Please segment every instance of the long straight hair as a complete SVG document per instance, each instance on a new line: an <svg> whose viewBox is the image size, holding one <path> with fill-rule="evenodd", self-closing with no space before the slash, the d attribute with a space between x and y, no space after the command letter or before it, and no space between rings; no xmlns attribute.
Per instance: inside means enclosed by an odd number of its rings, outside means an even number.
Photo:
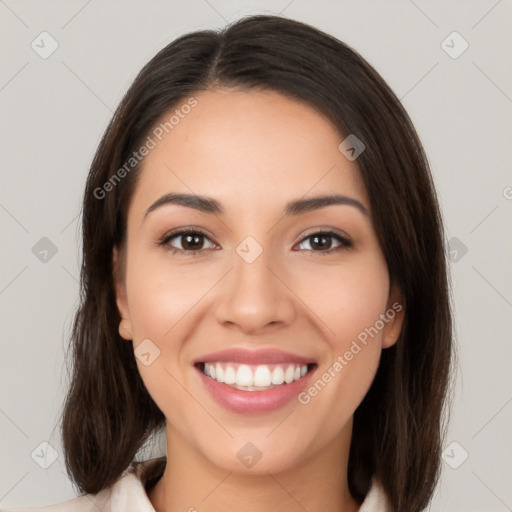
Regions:
<svg viewBox="0 0 512 512"><path fill-rule="evenodd" d="M131 344L123 341L118 332L120 318L115 299L111 250L125 241L127 209L140 165L135 166L115 183L111 180L147 138L159 119L195 92L230 86L242 90L273 90L310 105L334 123L343 135L355 134L366 146L356 161L370 198L374 226L387 263L390 278L402 291L406 310L402 331L396 344L384 350L373 384L355 412L348 468L348 483L353 496L360 500L367 494L373 474L380 480L396 512L416 512L429 504L439 477L441 448L446 426L452 355L452 311L442 219L427 159L415 129L403 106L378 73L353 48L307 24L277 16L258 15L243 18L220 30L197 31L180 37L165 47L144 66L124 96L102 138L91 165L84 194L82 217L83 255L81 271L80 305L75 315L70 345L72 378L62 414L62 433L66 466L71 479L82 493L96 493L114 483L133 461L140 447L165 423L165 417L153 401L140 378Z"/></svg>

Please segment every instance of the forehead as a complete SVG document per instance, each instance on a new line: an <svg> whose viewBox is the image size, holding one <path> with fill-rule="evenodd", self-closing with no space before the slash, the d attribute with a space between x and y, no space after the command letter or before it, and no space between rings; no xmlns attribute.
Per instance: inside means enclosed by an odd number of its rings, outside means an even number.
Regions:
<svg viewBox="0 0 512 512"><path fill-rule="evenodd" d="M309 105L273 91L244 91L229 89L218 89L213 91L202 91L193 95L195 106L182 109L185 104L193 105L187 97L163 116L157 124L159 137L152 136L156 145L143 160L134 200L141 207L163 194L172 191L214 196L227 205L236 203L272 206L303 195L335 192L348 194L358 199L369 207L365 188L356 163L347 159L337 148L345 137L327 118ZM172 123L168 122L173 115Z"/></svg>

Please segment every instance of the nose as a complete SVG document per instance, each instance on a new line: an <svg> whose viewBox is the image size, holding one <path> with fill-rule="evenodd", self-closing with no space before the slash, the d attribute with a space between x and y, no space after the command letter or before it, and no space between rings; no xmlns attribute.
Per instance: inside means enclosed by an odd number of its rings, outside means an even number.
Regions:
<svg viewBox="0 0 512 512"><path fill-rule="evenodd" d="M233 257L233 268L222 282L219 292L215 314L218 322L224 326L237 330L246 334L257 335L291 324L296 314L295 296L287 283L286 273L275 259L271 257L270 251L263 251L255 260L250 263L234 252Z"/></svg>

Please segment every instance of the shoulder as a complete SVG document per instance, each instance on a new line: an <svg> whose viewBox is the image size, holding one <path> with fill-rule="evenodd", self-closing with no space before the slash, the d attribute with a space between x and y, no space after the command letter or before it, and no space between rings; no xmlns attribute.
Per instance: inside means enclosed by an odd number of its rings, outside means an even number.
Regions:
<svg viewBox="0 0 512 512"><path fill-rule="evenodd" d="M374 476L371 481L371 486L358 512L393 512L388 496L379 480Z"/></svg>
<svg viewBox="0 0 512 512"><path fill-rule="evenodd" d="M109 506L110 498L110 490L106 490L94 495L90 494L86 494L66 501L51 505L36 507L10 508L0 508L0 512L91 512L101 510L104 512L112 512Z"/></svg>
<svg viewBox="0 0 512 512"><path fill-rule="evenodd" d="M146 493L145 486L161 476L166 462L164 457L146 461L132 462L117 481L110 487L104 489L96 494L85 494L69 500L56 504L37 507L11 508L0 507L0 512L121 512L128 510L136 510L140 512L155 512Z"/></svg>

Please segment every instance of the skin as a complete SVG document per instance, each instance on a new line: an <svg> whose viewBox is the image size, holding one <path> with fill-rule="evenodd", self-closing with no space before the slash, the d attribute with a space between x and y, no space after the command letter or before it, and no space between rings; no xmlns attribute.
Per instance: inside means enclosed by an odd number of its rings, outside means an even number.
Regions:
<svg viewBox="0 0 512 512"><path fill-rule="evenodd" d="M192 510L211 511L234 509L241 511L270 510L358 510L360 505L350 494L346 478L353 414L371 385L383 350L396 342L404 318L404 308L305 406L294 400L277 411L260 414L239 414L222 408L208 393L191 363L201 355L233 346L254 349L277 348L317 360L316 381L367 327L371 326L396 302L403 303L398 289L390 282L387 266L373 227L369 198L357 166L337 149L344 137L328 119L307 105L274 92L218 89L194 94L199 104L146 156L128 209L126 246L113 252L113 263L122 270L116 284L117 305L122 319L118 332L135 347L148 337L161 353L148 367L136 359L140 374L151 396L166 416L167 466L164 475L148 495L157 512ZM281 217L287 201L333 192L356 198L368 209L369 217L351 205L333 205L292 217ZM206 214L180 205L164 205L144 217L146 210L162 195L173 191L215 197L226 209L223 215ZM157 243L171 228L201 227L208 235L198 241L203 252L193 255L174 254ZM336 238L326 241L328 253L312 243L311 235L327 228L337 230L354 244L344 249ZM252 264L241 258L235 249L249 235L264 249ZM236 454L247 442L252 442L263 455L255 465L247 469ZM176 237L167 243L178 249L187 248L185 237Z"/></svg>

